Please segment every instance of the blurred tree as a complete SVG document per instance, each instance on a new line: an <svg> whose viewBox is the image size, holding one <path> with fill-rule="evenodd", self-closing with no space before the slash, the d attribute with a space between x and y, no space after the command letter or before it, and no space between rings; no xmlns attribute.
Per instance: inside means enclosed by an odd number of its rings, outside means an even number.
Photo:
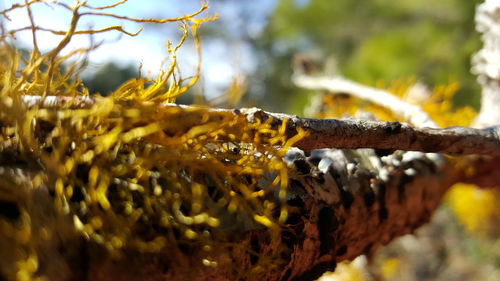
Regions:
<svg viewBox="0 0 500 281"><path fill-rule="evenodd" d="M92 94L96 94L98 93L104 96L109 95L112 91L116 90L119 85L133 77L137 77L138 73L137 68L131 65L122 67L117 65L113 62L108 62L96 70L97 71L84 79L84 82Z"/></svg>
<svg viewBox="0 0 500 281"><path fill-rule="evenodd" d="M446 0L437 2L429 0L389 1L390 0L362 1L338 0L333 2L318 0L281 0L277 6L261 36L254 44L260 65L254 76L261 80L267 101L281 110L285 110L294 104L303 104L302 100L297 102L296 97L299 90L292 87L289 80L291 74L290 59L296 53L310 54L323 60L329 57L334 58L341 73L350 78L365 84L373 84L378 81L388 82L396 79L414 76L428 85L432 85L448 83L450 79L459 81L462 87L456 101L460 104L468 103L478 107L479 88L476 84L475 79L469 72L471 54L479 48L479 37L474 30L473 15L477 0ZM287 103L283 103L285 94Z"/></svg>

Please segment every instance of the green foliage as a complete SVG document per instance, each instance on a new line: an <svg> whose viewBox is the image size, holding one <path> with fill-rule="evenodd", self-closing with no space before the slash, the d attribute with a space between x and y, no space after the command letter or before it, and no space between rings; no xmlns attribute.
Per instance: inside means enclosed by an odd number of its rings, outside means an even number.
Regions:
<svg viewBox="0 0 500 281"><path fill-rule="evenodd" d="M390 1L386 0L368 1L356 1L346 0L330 1L314 0L306 1L305 6L299 5L293 0L281 0L272 16L258 44L260 54L266 61L258 71L262 73L268 70L265 84L268 95L287 95L288 100L297 93L282 76L291 76L290 62L282 59L291 57L296 53L312 54L323 60L328 57L334 57L342 74L361 83L372 85L379 81L389 81L416 76L420 80L431 86L447 83L451 80L460 82L461 87L455 101L461 104L471 104L477 108L478 104L479 89L473 76L469 72L471 54L479 48L479 37L474 30L474 7L480 1L449 0L436 2L429 0ZM274 73L272 69L281 69ZM271 100L283 100L276 97Z"/></svg>
<svg viewBox="0 0 500 281"><path fill-rule="evenodd" d="M121 67L111 61L102 66L90 77L84 80L85 85L89 88L90 93L94 94L98 93L101 95L106 96L118 88L121 84L130 79L139 76L136 68L132 66Z"/></svg>

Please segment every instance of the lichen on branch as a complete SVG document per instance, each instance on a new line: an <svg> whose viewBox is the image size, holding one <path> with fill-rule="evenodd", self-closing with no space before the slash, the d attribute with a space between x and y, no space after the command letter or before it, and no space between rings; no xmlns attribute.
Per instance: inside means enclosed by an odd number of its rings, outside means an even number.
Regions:
<svg viewBox="0 0 500 281"><path fill-rule="evenodd" d="M283 158L288 148L302 136L290 138L285 135L285 127L275 128L268 122L248 123L245 118L225 112L213 113L202 107L187 109L160 106L165 102L172 102L196 82L200 74L199 65L194 76L186 81L178 76L176 53L189 35L193 36L196 49L200 56L200 42L197 31L203 22L212 20L216 17L194 18L208 7L204 4L193 14L171 19L138 19L101 12L127 2L121 1L108 6L94 7L78 1L72 6L57 1L50 4L65 7L73 16L67 31L48 30L36 25L31 10L34 5L49 3L39 0L17 5L0 13L8 21L10 12L16 9L26 9L32 26L2 33L1 37L0 94L0 174L4 180L1 186L0 203L9 210L6 214L13 222L0 220L2 250L0 272L7 280L52 279L66 278L79 264L66 264L67 255L44 245L67 245L68 241L97 245L113 256L123 255L127 251L135 251L143 254L167 251L181 258L186 249L205 251L195 262L199 265L216 265L224 262L209 258L214 251L251 251L232 240L232 231L261 229L273 241L280 241L281 224L287 219L288 210L284 203L289 172ZM76 50L65 56L60 55L74 36L116 31L135 36L118 25L98 30L77 30L78 21L85 16L100 16L144 23L179 22L183 34L178 44L166 43L171 63L153 82L142 78L129 80L108 97L90 97L85 85L78 79L79 66L75 64L65 65L72 55L89 52L92 48ZM28 59L10 45L16 34L31 29L33 36L33 51ZM63 37L53 49L43 54L37 46L37 32L50 32ZM280 261L281 249L255 262L250 269L260 273ZM70 98L67 103L55 103L51 108L43 105L54 98ZM37 97L40 102L31 104L24 102L27 95ZM32 204L43 206L45 212L32 208ZM56 275L55 268L62 263L64 268ZM86 100L93 100L92 104L81 104Z"/></svg>
<svg viewBox="0 0 500 281"><path fill-rule="evenodd" d="M201 24L216 17L200 17L208 6L203 2L198 12L172 19L141 19L107 13L114 7L126 4L126 0L97 8L79 0L72 6L56 1L31 0L0 12L6 20L14 9L25 9L32 25L2 33L0 39L0 179L0 280L108 280L110 275L119 280L311 280L326 270L333 270L337 262L373 251L396 236L410 232L427 221L448 187L461 176L444 156L416 151L461 154L499 154L498 128L479 130L461 127L440 129L416 128L397 122L379 122L362 120L310 119L253 109L222 109L172 104L196 82L200 74L200 63L193 78L183 79L178 74L176 52L191 35L200 59L200 40L197 32ZM154 79L138 78L127 81L108 97L92 96L77 76L83 64L67 63L74 56L85 55L97 46L72 51L61 56L74 36L114 31L134 36L141 32L129 32L118 24L97 30L77 30L77 22L84 16L98 16L141 23L179 23L182 35L178 43L166 43L171 64ZM39 4L60 5L73 15L68 30L45 29L34 22L32 7ZM18 32L32 31L33 49L28 59L12 46ZM54 48L44 53L37 46L37 32L49 32L62 36ZM435 124L423 111L417 110L423 124Z"/></svg>

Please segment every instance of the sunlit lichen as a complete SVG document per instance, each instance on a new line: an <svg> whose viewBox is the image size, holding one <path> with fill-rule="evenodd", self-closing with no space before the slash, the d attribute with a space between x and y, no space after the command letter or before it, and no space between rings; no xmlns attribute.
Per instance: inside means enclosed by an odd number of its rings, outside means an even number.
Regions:
<svg viewBox="0 0 500 281"><path fill-rule="evenodd" d="M280 130L272 129L271 120L249 124L245 118L228 112L214 112L202 107L185 108L166 104L188 90L198 79L200 73L199 64L194 77L184 81L176 72L176 53L189 35L193 36L198 56L201 51L197 31L201 24L215 18L194 18L207 8L206 3L194 14L172 19L136 19L103 12L127 1L103 7L92 7L82 1L70 6L61 2L34 0L12 7L0 13L5 19L13 9L27 9L32 26L1 33L0 52L0 152L10 158L1 158L2 164L23 168L26 174L15 175L10 166L0 172L7 179L0 184L0 202L13 202L20 213L14 225L0 218L0 233L14 253L0 260L13 263L10 271L2 273L10 279L33 280L45 277L38 267L40 250L52 239L78 234L88 241L104 247L118 257L124 249L158 253L168 248L169 254L188 246L203 249L208 256L198 261L208 266L217 266L219 262L211 259L213 248L221 252L235 247L247 252L249 247L228 241L227 234L233 229L268 229L270 239L280 239L280 224L285 221L288 211L283 202L287 185L288 169L282 159L287 149L299 138L286 139L283 126ZM65 56L59 55L74 35L117 31L133 36L139 33L127 32L119 25L97 30L76 30L77 23L81 16L105 16L129 21L155 23L176 22L180 24L183 36L178 44L167 43L171 64L152 81L141 78L129 80L108 97L90 96L86 87L77 77L82 65L66 63L72 56L91 51L92 47L71 52ZM43 29L32 22L31 7L40 3L62 6L74 15L67 31ZM33 198L33 189L46 190L51 203L45 207L56 220L42 220L38 217L49 215L33 208L21 198ZM29 58L25 58L12 45L16 33L31 29L33 36L33 50ZM59 35L63 38L54 49L42 54L37 45L36 34L42 31ZM256 262L254 273L272 266L280 256L277 252ZM61 225L68 221L72 227L63 231Z"/></svg>

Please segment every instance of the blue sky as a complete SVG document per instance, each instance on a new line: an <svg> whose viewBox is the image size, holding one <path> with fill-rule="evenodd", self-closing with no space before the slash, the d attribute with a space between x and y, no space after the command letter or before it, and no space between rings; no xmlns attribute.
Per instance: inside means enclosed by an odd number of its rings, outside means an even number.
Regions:
<svg viewBox="0 0 500 281"><path fill-rule="evenodd" d="M273 11L276 0L210 0L208 15L218 14L221 22L229 24L228 31L232 33L233 40L229 43L223 40L203 39L203 73L202 86L207 95L214 96L222 92L229 82L232 75L236 72L245 73L251 71L256 67L251 48L242 40L238 40L238 28L244 25L253 33L258 34L264 26L268 15ZM98 41L105 40L105 44L91 54L89 72L94 71L111 59L122 65L133 65L137 67L142 61L143 71L146 75L154 76L161 68L161 63L167 54L165 45L168 39L176 43L181 33L177 23L170 23L161 26L145 25L142 33L136 37L121 36L117 31L94 37ZM132 17L167 18L191 13L197 10L201 3L197 0L130 0L127 3L111 10L113 13ZM33 11L36 24L47 28L60 29L68 28L71 16L67 11L59 7L48 7L43 4L33 5ZM91 26L95 29L111 25L122 24L127 31L134 32L141 28L138 24L100 17L88 17L81 20L78 27L83 28ZM195 50L192 45L187 45L179 51L181 70L184 76L192 75L196 62ZM25 10L19 10L9 15L12 20L4 22L7 28L12 29L30 25ZM38 42L41 49L49 50L61 38L46 32L39 32ZM89 45L89 36L82 35L74 38L67 50ZM18 35L18 40L23 47L29 47L31 40L31 32L24 32ZM244 22L237 14L246 9L251 9L254 16L248 22ZM116 1L107 0L88 0L89 5L107 5ZM7 8L13 4L23 2L18 0L3 0L0 4L0 8ZM74 1L62 1L71 5Z"/></svg>

